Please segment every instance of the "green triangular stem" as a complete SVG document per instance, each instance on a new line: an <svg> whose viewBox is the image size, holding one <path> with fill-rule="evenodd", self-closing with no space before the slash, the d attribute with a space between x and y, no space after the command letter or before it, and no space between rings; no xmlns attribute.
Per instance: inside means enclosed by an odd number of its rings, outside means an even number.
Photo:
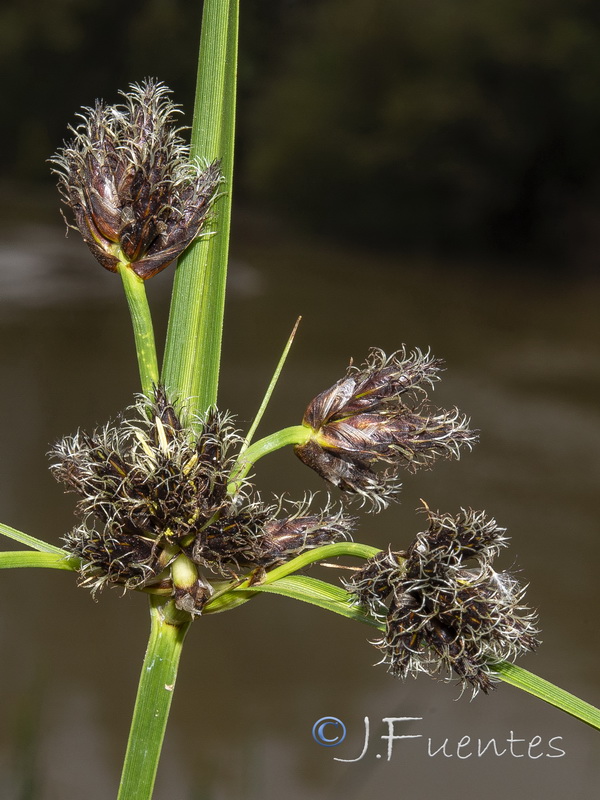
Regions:
<svg viewBox="0 0 600 800"><path fill-rule="evenodd" d="M172 601L153 596L151 600L151 633L141 672L137 696L118 796L118 800L150 800L152 794L167 722L175 685L179 661L185 637L191 623L190 615L182 615L173 610Z"/></svg>

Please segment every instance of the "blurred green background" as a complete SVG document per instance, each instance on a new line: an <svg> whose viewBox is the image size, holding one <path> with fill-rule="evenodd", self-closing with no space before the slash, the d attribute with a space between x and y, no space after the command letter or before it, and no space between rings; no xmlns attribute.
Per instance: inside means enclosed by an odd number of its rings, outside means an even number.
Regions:
<svg viewBox="0 0 600 800"><path fill-rule="evenodd" d="M598 605L600 432L600 283L598 272L600 73L600 5L574 0L478 0L242 0L239 126L233 231L220 401L247 429L297 314L305 318L259 435L299 421L309 399L341 377L350 357L362 362L369 346L429 348L448 365L433 401L465 411L482 436L473 453L405 479L399 503L380 516L362 514L357 540L405 548L422 525L421 497L435 509L484 508L507 528L513 542L498 563L529 584L528 600L540 610L543 645L519 663L600 706ZM262 597L230 613L196 621L187 640L155 800L362 800L366 797L531 798L590 800L599 785L598 733L508 685L471 703L456 689L424 678L401 685L378 666L368 629L283 598ZM103 423L130 403L139 386L127 309L118 278L100 268L74 232L67 239L47 159L61 143L81 106L118 101L118 90L151 75L169 84L190 121L201 6L189 0L3 0L0 10L0 56L3 76L0 205L0 520L55 543L74 525L73 502L51 478L45 453L60 436ZM107 800L114 797L149 623L144 596L107 591L94 602L68 572L11 570L0 574L0 798L6 800ZM563 737L564 758L429 758L424 740L407 740L389 764L376 756L383 716L423 716L408 732L456 742L463 737ZM275 490L297 498L323 484L285 450L257 463L256 484L267 500ZM364 716L371 718L373 742L369 757L356 764L340 764L310 736L316 719L337 715L349 728L341 759L358 755ZM164 334L173 269L167 269L148 285L159 342Z"/></svg>

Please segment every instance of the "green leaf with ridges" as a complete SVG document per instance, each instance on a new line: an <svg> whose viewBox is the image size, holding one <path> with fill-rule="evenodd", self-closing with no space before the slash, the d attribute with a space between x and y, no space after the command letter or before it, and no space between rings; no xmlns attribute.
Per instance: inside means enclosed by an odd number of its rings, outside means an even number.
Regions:
<svg viewBox="0 0 600 800"><path fill-rule="evenodd" d="M23 544L27 545L35 550L42 552L57 554L64 556L66 552L58 547L24 533L4 524L0 524L0 533L10 538Z"/></svg>
<svg viewBox="0 0 600 800"><path fill-rule="evenodd" d="M547 702L595 728L600 730L600 710L583 700L540 677L510 662L502 662L494 667L494 670L503 681Z"/></svg>
<svg viewBox="0 0 600 800"><path fill-rule="evenodd" d="M167 388L187 400L186 413L190 415L204 411L216 403L217 397L229 244L233 171L238 25L238 0L205 0L195 108L191 139L191 156L213 161L220 158L224 180L221 196L214 202L211 226L212 235L200 238L181 256L176 270L166 342L162 379Z"/></svg>
<svg viewBox="0 0 600 800"><path fill-rule="evenodd" d="M0 569L28 567L49 568L72 571L77 571L79 568L79 560L76 558L69 558L65 552L59 554L35 551L27 550L29 551L8 551L0 552Z"/></svg>
<svg viewBox="0 0 600 800"><path fill-rule="evenodd" d="M347 592L341 588L312 577L293 575L279 580L271 584L247 588L245 592L260 592L278 594L315 605L338 614L379 628L379 624L374 618L358 607L349 603Z"/></svg>

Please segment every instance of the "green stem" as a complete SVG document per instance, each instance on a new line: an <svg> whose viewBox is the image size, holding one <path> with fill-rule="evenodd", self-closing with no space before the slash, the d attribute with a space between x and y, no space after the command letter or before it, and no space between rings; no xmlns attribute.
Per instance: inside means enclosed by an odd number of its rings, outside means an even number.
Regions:
<svg viewBox="0 0 600 800"><path fill-rule="evenodd" d="M213 206L212 236L199 239L180 257L175 276L163 366L163 381L168 388L186 400L186 414L190 417L216 404L218 387L229 241L233 168L238 30L238 0L205 0L204 6L196 98L191 138L191 155L210 161L220 159L225 182L223 193Z"/></svg>
<svg viewBox="0 0 600 800"><path fill-rule="evenodd" d="M259 440L248 447L238 459L232 471L228 491L232 494L236 489L236 482L242 480L249 472L255 462L266 455L286 446L306 443L313 433L311 429L303 425L286 427Z"/></svg>
<svg viewBox="0 0 600 800"><path fill-rule="evenodd" d="M191 623L190 617L175 609L172 601L153 596L150 601L151 633L141 673L137 696L118 796L118 800L150 800L152 793L174 689L179 661L185 636Z"/></svg>
<svg viewBox="0 0 600 800"><path fill-rule="evenodd" d="M122 280L131 316L142 389L143 393L150 398L153 394L154 388L159 382L159 373L152 319L147 299L144 281L131 268L129 264L120 262L118 266L118 270Z"/></svg>
<svg viewBox="0 0 600 800"><path fill-rule="evenodd" d="M221 612L237 606L246 601L256 592L262 591L267 587L300 570L316 562L335 557L350 556L365 559L370 558L380 552L380 548L353 542L338 542L309 550L284 564L269 571L258 584L252 584L253 577L248 578L234 586L228 586L214 594L203 610L204 614Z"/></svg>
<svg viewBox="0 0 600 800"><path fill-rule="evenodd" d="M168 389L185 400L187 420L216 403L220 358L230 223L237 56L238 0L204 0L197 88L191 142L191 157L209 160L220 159L225 180L225 192L214 204L213 236L206 236L195 242L180 259L176 272L165 349L162 378ZM151 596L151 634L142 670L118 798L122 800L150 800L152 793L183 643L192 618L174 609L173 600ZM132 311L143 390L148 393L159 379L149 314L138 316L145 307L141 302L141 288L123 267L121 273Z"/></svg>
<svg viewBox="0 0 600 800"><path fill-rule="evenodd" d="M374 547L356 542L349 542L345 541L326 545L307 551L286 563L270 571L265 577L264 584L271 584L315 562L335 557L350 556L367 560L381 552L381 548Z"/></svg>

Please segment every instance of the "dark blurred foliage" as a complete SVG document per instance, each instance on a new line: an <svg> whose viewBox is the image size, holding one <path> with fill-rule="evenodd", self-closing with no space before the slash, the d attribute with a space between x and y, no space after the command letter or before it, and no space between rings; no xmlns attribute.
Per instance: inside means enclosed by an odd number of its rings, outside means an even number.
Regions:
<svg viewBox="0 0 600 800"><path fill-rule="evenodd" d="M82 105L93 105L97 97L116 103L118 90L147 77L158 77L175 91L175 100L188 111L187 122L191 122L202 9L202 0L66 0L4 0L0 6L0 66L5 77L2 126L3 146L0 157L3 170L9 177L42 178L49 174L45 160L67 135L66 124L75 122L75 114ZM293 38L295 10L300 4L305 13L317 0L243 0L242 49L240 55L240 106L250 114L246 99L263 93L256 90L262 84L266 67L285 45L280 32L287 31L287 38Z"/></svg>
<svg viewBox="0 0 600 800"><path fill-rule="evenodd" d="M237 196L247 204L273 210L314 231L400 248L450 252L513 252L596 267L600 236L600 4L590 0L335 0L242 0ZM77 108L101 96L114 102L117 89L148 76L157 76L175 89L175 99L191 111L201 7L198 0L4 0L0 11L0 61L5 75L2 168L13 178L37 178L47 173L44 160L60 143Z"/></svg>
<svg viewBox="0 0 600 800"><path fill-rule="evenodd" d="M592 0L421 0L414 2L386 0L329 0L311 16L309 32L286 53L281 71L271 75L253 115L250 144L252 154L246 175L258 195L329 230L441 250L529 249L537 252L580 255L598 250L600 151L600 5Z"/></svg>

